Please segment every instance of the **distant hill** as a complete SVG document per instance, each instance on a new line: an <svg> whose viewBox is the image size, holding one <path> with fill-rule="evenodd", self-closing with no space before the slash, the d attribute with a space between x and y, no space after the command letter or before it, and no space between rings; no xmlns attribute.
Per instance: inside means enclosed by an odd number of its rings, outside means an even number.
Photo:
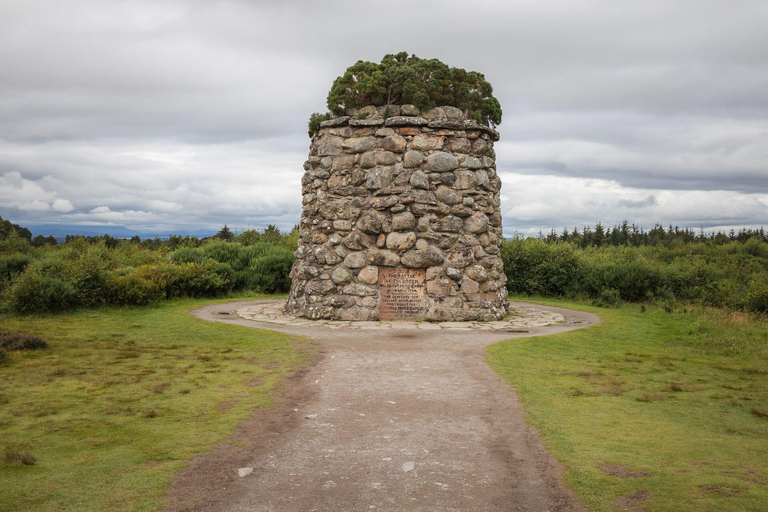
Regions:
<svg viewBox="0 0 768 512"><path fill-rule="evenodd" d="M68 225L58 224L27 225L33 236L41 235L46 236L53 236L59 242L63 242L67 235L100 236L107 234L116 238L130 238L137 235L143 240L153 238L166 238L171 235L191 236L195 236L200 238L212 236L216 233L216 229L205 229L181 230L170 233L144 232L136 231L123 226Z"/></svg>

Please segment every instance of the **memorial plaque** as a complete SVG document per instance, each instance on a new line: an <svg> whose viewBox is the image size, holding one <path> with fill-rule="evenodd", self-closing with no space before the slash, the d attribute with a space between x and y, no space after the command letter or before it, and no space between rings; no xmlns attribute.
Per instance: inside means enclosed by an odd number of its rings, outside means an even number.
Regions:
<svg viewBox="0 0 768 512"><path fill-rule="evenodd" d="M379 267L379 275L378 288L379 294L378 315L380 320L419 320L425 318L425 297L426 293L425 276L425 270L396 267Z"/></svg>

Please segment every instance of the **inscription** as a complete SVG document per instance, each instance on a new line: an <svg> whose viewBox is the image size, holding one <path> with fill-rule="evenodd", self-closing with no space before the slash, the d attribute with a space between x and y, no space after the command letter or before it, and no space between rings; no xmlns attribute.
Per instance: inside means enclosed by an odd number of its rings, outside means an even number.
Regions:
<svg viewBox="0 0 768 512"><path fill-rule="evenodd" d="M396 320L423 319L425 315L425 297L426 293L425 276L425 269L412 269L396 267L380 267L378 285L379 297L378 314L380 320Z"/></svg>

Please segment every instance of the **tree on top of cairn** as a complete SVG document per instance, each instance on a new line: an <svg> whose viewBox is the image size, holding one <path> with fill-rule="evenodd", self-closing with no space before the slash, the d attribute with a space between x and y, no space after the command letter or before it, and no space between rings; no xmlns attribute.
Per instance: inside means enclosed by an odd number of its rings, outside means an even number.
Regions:
<svg viewBox="0 0 768 512"><path fill-rule="evenodd" d="M333 114L340 116L345 114L346 109L364 107L370 105L378 106L412 104L424 111L439 106L454 106L466 112L469 118L486 125L495 126L501 123L502 113L500 103L492 94L492 86L481 73L448 66L437 59L422 59L414 55L408 56L407 52L386 55L379 64L366 61L360 61L348 68L344 74L335 80L327 98L328 107Z"/></svg>

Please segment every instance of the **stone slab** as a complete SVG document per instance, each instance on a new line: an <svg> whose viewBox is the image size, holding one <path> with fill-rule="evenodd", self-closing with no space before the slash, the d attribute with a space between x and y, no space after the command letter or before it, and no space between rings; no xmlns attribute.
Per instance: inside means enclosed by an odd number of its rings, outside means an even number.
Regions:
<svg viewBox="0 0 768 512"><path fill-rule="evenodd" d="M378 315L381 320L421 320L425 318L426 312L425 300L426 294L426 271L422 269L414 269L399 267L380 267L379 272L378 290L379 294Z"/></svg>

